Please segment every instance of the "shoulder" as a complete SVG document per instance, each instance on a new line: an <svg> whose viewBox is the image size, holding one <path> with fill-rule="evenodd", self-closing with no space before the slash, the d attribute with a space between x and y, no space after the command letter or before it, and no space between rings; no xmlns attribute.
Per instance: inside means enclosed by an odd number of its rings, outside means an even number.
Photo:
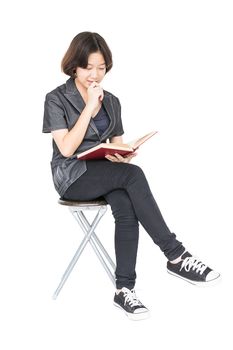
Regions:
<svg viewBox="0 0 233 350"><path fill-rule="evenodd" d="M45 98L47 100L59 100L59 97L65 93L66 89L66 85L65 83L63 84L58 86L52 90L46 93Z"/></svg>
<svg viewBox="0 0 233 350"><path fill-rule="evenodd" d="M110 98L113 102L114 103L118 104L119 106L120 102L120 101L118 97L112 93L106 90L104 90L104 95L106 98Z"/></svg>

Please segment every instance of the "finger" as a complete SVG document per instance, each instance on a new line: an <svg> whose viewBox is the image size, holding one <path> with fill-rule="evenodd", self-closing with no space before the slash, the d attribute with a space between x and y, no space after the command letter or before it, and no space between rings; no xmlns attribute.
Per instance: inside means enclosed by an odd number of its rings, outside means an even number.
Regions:
<svg viewBox="0 0 233 350"><path fill-rule="evenodd" d="M117 161L116 157L110 156L111 155L107 155L104 157L113 162L116 162Z"/></svg>
<svg viewBox="0 0 233 350"><path fill-rule="evenodd" d="M129 155L124 157L126 159L130 159L130 160L138 154L133 153Z"/></svg>
<svg viewBox="0 0 233 350"><path fill-rule="evenodd" d="M130 162L132 159L133 158L137 155L135 154L133 154L131 155L124 159L126 159L126 162Z"/></svg>
<svg viewBox="0 0 233 350"><path fill-rule="evenodd" d="M105 155L105 158L110 159L111 159L111 156L107 155Z"/></svg>
<svg viewBox="0 0 233 350"><path fill-rule="evenodd" d="M114 158L116 157L110 154L106 154L105 157Z"/></svg>
<svg viewBox="0 0 233 350"><path fill-rule="evenodd" d="M126 158L132 158L136 156L135 154L131 154L125 157Z"/></svg>
<svg viewBox="0 0 233 350"><path fill-rule="evenodd" d="M102 93L100 97L100 101L102 101L104 97L104 94L102 90Z"/></svg>
<svg viewBox="0 0 233 350"><path fill-rule="evenodd" d="M117 153L113 154L115 155L115 157L121 161L124 161L126 159L119 154Z"/></svg>

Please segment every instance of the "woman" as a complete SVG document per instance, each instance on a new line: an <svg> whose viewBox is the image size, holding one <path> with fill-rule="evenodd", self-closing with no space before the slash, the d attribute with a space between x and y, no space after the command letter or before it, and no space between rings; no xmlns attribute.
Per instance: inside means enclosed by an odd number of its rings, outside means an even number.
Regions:
<svg viewBox="0 0 233 350"><path fill-rule="evenodd" d="M167 226L151 192L146 178L141 168L129 163L136 154L124 157L118 154L106 156L104 160L78 160L76 155L102 142L123 143L122 136L124 132L121 117L121 106L118 98L109 92L103 90L100 84L106 74L112 67L112 54L106 42L99 34L91 32L83 32L74 37L62 61L62 71L70 77L66 82L46 95L43 128L43 133L51 132L53 137L53 155L51 165L55 187L62 199L73 200L92 200L103 196L111 207L112 213L115 219L116 288L114 299L114 304L122 309L130 319L141 319L149 317L149 310L138 300L134 289L136 277L135 269L138 243L139 221L168 259L167 266L168 272L194 284L207 285L220 278L220 274L215 272L189 253Z"/></svg>

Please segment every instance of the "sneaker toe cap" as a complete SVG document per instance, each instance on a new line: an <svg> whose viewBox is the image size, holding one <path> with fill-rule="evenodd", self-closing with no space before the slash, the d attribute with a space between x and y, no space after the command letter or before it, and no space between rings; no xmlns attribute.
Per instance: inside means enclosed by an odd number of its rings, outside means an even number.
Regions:
<svg viewBox="0 0 233 350"><path fill-rule="evenodd" d="M134 314L145 313L149 312L150 311L146 308L139 308L135 310L134 313Z"/></svg>
<svg viewBox="0 0 233 350"><path fill-rule="evenodd" d="M206 282L208 282L216 279L220 277L220 274L219 273L212 270L213 271L210 271L206 277Z"/></svg>

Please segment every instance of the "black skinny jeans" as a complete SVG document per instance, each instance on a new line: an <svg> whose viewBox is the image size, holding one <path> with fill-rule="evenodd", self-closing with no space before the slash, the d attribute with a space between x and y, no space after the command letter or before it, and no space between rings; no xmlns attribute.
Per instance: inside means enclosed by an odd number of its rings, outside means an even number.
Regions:
<svg viewBox="0 0 233 350"><path fill-rule="evenodd" d="M163 252L168 260L173 260L180 256L185 250L181 242L177 241L175 233L171 233L164 220L153 196L144 173L140 167L136 165L128 163L115 163L108 160L90 160L86 162L87 166L87 171L68 188L62 199L75 200L92 200L103 196L111 207L112 213L115 219L115 227L116 281L116 286L118 289L125 287L131 289L135 286L136 274L135 268L136 264L139 230L139 222Z"/></svg>

